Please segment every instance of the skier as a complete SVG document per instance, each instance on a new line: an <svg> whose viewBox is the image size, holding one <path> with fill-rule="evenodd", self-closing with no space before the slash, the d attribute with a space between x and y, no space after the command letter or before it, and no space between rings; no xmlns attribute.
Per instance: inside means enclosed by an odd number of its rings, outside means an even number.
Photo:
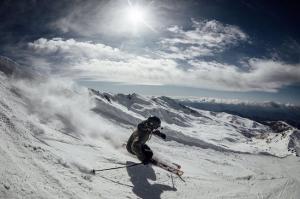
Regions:
<svg viewBox="0 0 300 199"><path fill-rule="evenodd" d="M128 140L126 147L129 153L136 155L138 159L146 165L152 161L153 152L152 151L145 143L150 139L152 134L153 134L160 137L165 140L166 139L166 135L165 134L160 132L158 129L161 125L161 121L158 117L154 116L152 116L138 124L137 128L132 134Z"/></svg>

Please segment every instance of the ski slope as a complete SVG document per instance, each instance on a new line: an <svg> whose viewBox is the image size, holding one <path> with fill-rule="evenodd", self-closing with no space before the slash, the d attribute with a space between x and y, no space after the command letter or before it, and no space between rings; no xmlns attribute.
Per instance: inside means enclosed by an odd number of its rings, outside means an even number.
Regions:
<svg viewBox="0 0 300 199"><path fill-rule="evenodd" d="M135 94L129 95L104 93L80 87L70 80L45 77L38 74L24 75L20 67L9 60L0 61L0 138L0 198L147 198L282 198L299 198L300 190L299 153L299 131L294 127L282 132L275 132L269 127L248 119L224 113L219 113L190 108L182 105L168 97L146 97ZM89 170L108 168L131 164L138 161L122 147L138 123L151 115L160 116L167 138L166 142L154 136L148 141L156 156L173 161L181 165L184 172L185 183L160 168L142 165L125 169L107 171L91 175Z"/></svg>

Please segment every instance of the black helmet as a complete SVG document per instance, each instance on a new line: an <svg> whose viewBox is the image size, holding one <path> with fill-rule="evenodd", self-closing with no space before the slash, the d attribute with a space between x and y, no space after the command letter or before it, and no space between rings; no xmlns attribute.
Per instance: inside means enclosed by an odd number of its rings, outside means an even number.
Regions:
<svg viewBox="0 0 300 199"><path fill-rule="evenodd" d="M161 121L158 117L154 116L150 116L147 120L148 122L152 124L153 127L157 128L161 126Z"/></svg>

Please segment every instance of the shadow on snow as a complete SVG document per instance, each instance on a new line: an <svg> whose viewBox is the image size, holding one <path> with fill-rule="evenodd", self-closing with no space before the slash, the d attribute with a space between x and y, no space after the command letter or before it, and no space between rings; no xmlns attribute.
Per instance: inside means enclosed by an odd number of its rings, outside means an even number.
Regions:
<svg viewBox="0 0 300 199"><path fill-rule="evenodd" d="M156 181L156 176L154 171L152 167L150 166L138 166L134 167L131 167L127 168L128 175L130 176L130 179L133 185L132 192L137 196L144 199L160 199L161 195L164 191L176 191L178 190L174 187L168 186L169 185L157 184L150 184L148 180ZM127 161L125 165L130 165L134 164L134 162Z"/></svg>

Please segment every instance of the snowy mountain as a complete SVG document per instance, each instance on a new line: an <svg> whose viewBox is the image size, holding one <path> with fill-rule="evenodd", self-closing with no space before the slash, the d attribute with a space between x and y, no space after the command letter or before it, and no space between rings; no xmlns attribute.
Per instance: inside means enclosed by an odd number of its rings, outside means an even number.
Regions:
<svg viewBox="0 0 300 199"><path fill-rule="evenodd" d="M273 155L282 157L289 154L287 145L290 139L289 135L294 132L294 128L284 129L278 132L267 126L248 119L237 116L224 113L219 113L194 109L185 106L168 97L145 98L136 94L126 95L121 94L113 95L106 93L101 93L95 90L91 90L96 100L96 106L93 111L119 124L136 126L139 122L152 115L156 115L163 120L165 129L164 130L169 140L186 145L199 147L205 149L210 148L219 151L229 151L239 153L260 153ZM280 138L275 140L281 144L262 144L267 140L272 140L276 138ZM287 136L278 137L279 133L286 134Z"/></svg>
<svg viewBox="0 0 300 199"><path fill-rule="evenodd" d="M266 125L235 115L214 112L188 107L168 97L144 97L137 94L128 95L105 93L80 87L68 79L45 77L31 69L21 66L6 58L0 58L0 137L0 176L0 198L300 198L300 174L299 169L300 131L287 124L274 124ZM156 115L162 119L163 132L168 136L166 142L154 136L148 143L156 155L166 160L171 160L181 165L184 172L185 183L160 168L149 165L107 171L92 175L88 172L92 169L100 169L132 164L139 161L122 147L138 123L151 115Z"/></svg>

